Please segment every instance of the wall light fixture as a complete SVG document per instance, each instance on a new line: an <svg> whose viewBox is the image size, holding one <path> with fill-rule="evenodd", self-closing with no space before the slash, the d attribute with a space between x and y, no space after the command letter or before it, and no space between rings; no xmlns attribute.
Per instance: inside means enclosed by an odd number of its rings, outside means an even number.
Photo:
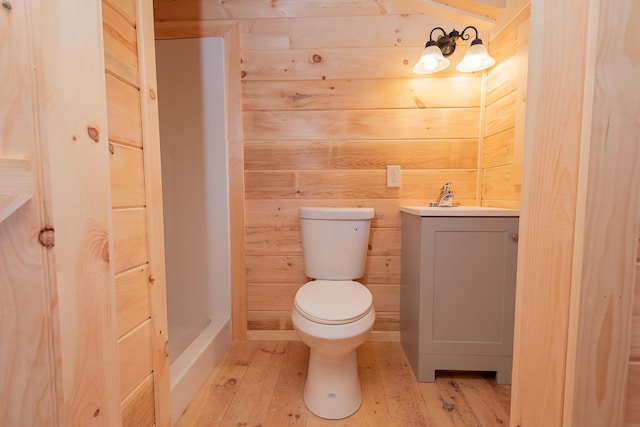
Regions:
<svg viewBox="0 0 640 427"><path fill-rule="evenodd" d="M457 39L468 40L471 35L466 31L471 30L475 31L475 39L472 40L468 50L462 60L456 67L457 71L468 72L480 71L489 68L495 64L495 59L489 56L486 48L478 37L478 30L473 26L467 26L461 33L454 29L448 35L442 27L436 27L431 30L429 40L426 44L419 60L413 68L413 72L419 74L428 74L440 71L448 67L451 62L446 58L455 52ZM434 42L433 35L436 30L442 31L442 35L439 35Z"/></svg>

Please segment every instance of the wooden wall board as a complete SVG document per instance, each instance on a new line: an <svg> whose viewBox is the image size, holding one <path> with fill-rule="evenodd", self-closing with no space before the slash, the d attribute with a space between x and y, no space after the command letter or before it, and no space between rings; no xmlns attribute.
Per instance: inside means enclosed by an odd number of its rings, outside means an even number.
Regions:
<svg viewBox="0 0 640 427"><path fill-rule="evenodd" d="M58 407L62 394L62 385L54 369L60 350L56 341L58 333L54 330L57 314L57 306L49 298L49 289L43 279L51 273L45 267L45 262L50 255L38 242L36 237L41 226L40 210L40 197L28 202L19 210L0 223L0 309L2 313L2 330L0 334L0 392L4 397L0 402L0 422L4 425L55 425L62 422L64 415ZM38 184L36 191L41 191Z"/></svg>
<svg viewBox="0 0 640 427"><path fill-rule="evenodd" d="M513 163L514 140L515 128L509 128L501 132L492 135L485 138L483 144L482 166L485 168L508 165Z"/></svg>
<svg viewBox="0 0 640 427"><path fill-rule="evenodd" d="M632 332L631 340L632 340L630 348L630 360L640 362L640 261L636 267L635 278L636 284L634 294L634 305L632 315L632 319L631 334ZM639 246L637 250L638 257L640 257L640 240L639 242Z"/></svg>
<svg viewBox="0 0 640 427"><path fill-rule="evenodd" d="M395 138L399 139L478 138L479 109L462 108L458 109L369 110L293 111L244 111L243 116L244 138L248 140L267 139L285 140L300 139L331 139L338 140L361 139L384 139Z"/></svg>
<svg viewBox="0 0 640 427"><path fill-rule="evenodd" d="M485 114L485 136L491 136L508 129L514 127L515 123L516 108L515 107L517 98L516 97L516 92L512 92L492 104L487 106Z"/></svg>
<svg viewBox="0 0 640 427"><path fill-rule="evenodd" d="M269 50L242 50L242 72L243 80L251 81L260 80L313 80L358 79L364 76L369 79L394 78L414 78L413 67L420 57L421 48L400 46L392 48L381 47L361 48L336 48ZM452 55L452 63L457 63L462 59L463 53L462 49ZM457 74L455 68L441 71L441 76Z"/></svg>
<svg viewBox="0 0 640 427"><path fill-rule="evenodd" d="M629 28L640 9L634 3L605 0L591 4L550 1L532 2L532 31L545 33L545 40L531 38L527 121L524 172L523 211L528 213L521 220L520 258L527 260L519 266L516 331L512 409L512 423L520 424L582 426L623 425L624 380L629 334L629 314L632 301L633 253L630 249L637 239L638 197L638 148L626 132L637 132L637 121L626 121L638 115L638 100L622 94L637 92L638 56L629 57L622 46L636 45L637 37ZM622 205L607 203L609 188L617 188L617 198L624 194ZM535 328L527 320L537 316ZM592 245L593 241L608 242L603 245ZM529 406L531 401L539 402L537 408ZM567 44L558 47L558 39ZM571 75L562 72L571 68ZM572 28L570 34L563 29Z"/></svg>
<svg viewBox="0 0 640 427"><path fill-rule="evenodd" d="M147 264L128 270L116 275L115 279L116 283L116 294L118 327L118 336L121 337L151 317L151 304L149 292L149 269Z"/></svg>
<svg viewBox="0 0 640 427"><path fill-rule="evenodd" d="M132 209L121 209L113 211L113 224L115 240L114 245L113 262L116 273L118 273L148 263L148 238L146 224L147 219L146 208L134 208Z"/></svg>
<svg viewBox="0 0 640 427"><path fill-rule="evenodd" d="M451 181L455 183L455 190L460 199L470 199L474 197L476 188L476 170L411 170L401 171L401 179L403 186L399 188L386 187L386 170L340 171L322 171L247 171L245 179L245 198L250 199L266 199L307 198L328 199L332 198L345 199L409 199L428 198L432 194L436 197L439 188L446 182Z"/></svg>
<svg viewBox="0 0 640 427"><path fill-rule="evenodd" d="M154 31L153 2L142 0L135 0L136 27L138 44L138 57L140 73L140 88L139 101L141 118L140 127L144 148L145 200L146 222L145 227L149 269L149 294L151 306L151 342L150 349L152 353L153 386L155 425L159 427L169 427L171 423L170 402L169 359L167 350L168 342L168 323L167 316L163 210L159 124Z"/></svg>
<svg viewBox="0 0 640 427"><path fill-rule="evenodd" d="M524 115L526 80L521 77L526 74L528 55L524 54L528 37L530 7L524 7L489 42L489 53L497 58L498 64L489 70L486 82L486 108L484 112L484 127L481 160L482 167L481 178L481 204L485 206L512 208L519 208L521 185L522 146L524 139Z"/></svg>
<svg viewBox="0 0 640 427"><path fill-rule="evenodd" d="M414 76L388 80L365 78L318 80L276 80L270 81L244 80L242 84L243 109L254 111L295 110L349 110L376 109L445 108L476 107L480 105L481 85L481 77L476 75L460 76L452 76L418 77Z"/></svg>
<svg viewBox="0 0 640 427"><path fill-rule="evenodd" d="M525 152L523 170L518 267L513 365L511 420L516 424L547 425L562 425L564 386L571 277L574 237L576 187L579 144L581 131L581 102L584 85L583 75L575 72L565 75L557 71L561 64L584 64L586 33L586 5L575 2L542 1L532 3L531 28L535 32L545 31L546 37L533 43L529 58L528 96ZM575 46L570 50L560 49L550 41L557 38ZM543 74L554 77L546 82L541 79ZM570 15L564 8L571 8ZM532 323L526 319L538 319ZM566 31L571 26L570 34Z"/></svg>
<svg viewBox="0 0 640 427"><path fill-rule="evenodd" d="M520 210L520 200L505 200L487 199L483 199L483 206L495 207L498 208L513 209Z"/></svg>
<svg viewBox="0 0 640 427"><path fill-rule="evenodd" d="M372 228L399 228L401 224L400 206L424 206L437 197L442 183L438 186L426 188L425 192L429 194L429 197L410 199L296 199L247 199L247 227L290 228L299 227L298 208L304 206L317 207L372 207L376 213L372 221ZM474 199L462 199L457 200L465 206L473 206Z"/></svg>
<svg viewBox="0 0 640 427"><path fill-rule="evenodd" d="M241 2L225 3L215 3L199 0L194 0L177 2L169 0L157 0L154 5L156 20L161 21L211 20L230 19L275 18L288 17L292 18L309 17L370 16L414 14L432 16L451 22L462 22L466 25L473 25L482 30L488 30L493 24L493 19L462 12L454 8L444 7L431 2L417 2L410 0L386 0L382 1L364 0L353 2L330 0L300 2L292 1L280 1L276 4L263 0L246 0Z"/></svg>
<svg viewBox="0 0 640 427"><path fill-rule="evenodd" d="M517 16L513 19L505 26L495 31L492 30L489 44L492 56L496 59L496 63L501 63L506 59L513 56L517 51L518 44L528 40L528 34L519 34L522 22L529 21L531 14L530 7L524 7Z"/></svg>
<svg viewBox="0 0 640 427"><path fill-rule="evenodd" d="M245 170L285 170L328 169L332 170L385 169L388 164L400 165L402 169L474 169L477 164L477 139L453 139L441 140L381 140L333 141L250 141L245 144ZM277 163L272 162L275 156L279 159Z"/></svg>
<svg viewBox="0 0 640 427"><path fill-rule="evenodd" d="M124 16L107 2L103 2L103 26L105 57L105 68L111 73L126 81L135 87L138 87L139 78L136 29L134 24L128 22L126 17Z"/></svg>
<svg viewBox="0 0 640 427"><path fill-rule="evenodd" d="M242 19L241 24L241 42L244 49L283 49L378 47L414 46L418 55L428 39L430 29L436 27L446 27L450 32L457 24L425 14L383 14L376 16L323 16L288 18L276 18L266 19L262 18ZM487 39L481 29L480 37ZM326 31L333 27L336 31Z"/></svg>
<svg viewBox="0 0 640 427"><path fill-rule="evenodd" d="M501 15L504 10L504 6L500 7L482 1L472 0L433 0L436 2L477 15L492 19L494 20Z"/></svg>
<svg viewBox="0 0 640 427"><path fill-rule="evenodd" d="M120 364L120 393L123 399L125 399L153 372L151 337L151 322L149 320L144 322L118 340Z"/></svg>
<svg viewBox="0 0 640 427"><path fill-rule="evenodd" d="M626 391L625 412L624 417L625 427L635 427L640 424L640 363L636 362L631 362L628 367L628 382Z"/></svg>
<svg viewBox="0 0 640 427"><path fill-rule="evenodd" d="M631 361L640 361L640 314L635 314L632 316L631 333L631 340L629 356ZM634 299L635 301L638 295L636 292Z"/></svg>
<svg viewBox="0 0 640 427"><path fill-rule="evenodd" d="M108 4L124 16L130 24L135 25L136 23L136 0L103 0L103 4Z"/></svg>
<svg viewBox="0 0 640 427"><path fill-rule="evenodd" d="M574 270L577 276L573 282L571 308L573 314L569 328L569 350L567 368L567 386L570 398L566 400L565 422L575 426L612 424L621 425L624 418L623 408L626 397L627 375L623 366L629 362L630 332L636 283L637 241L640 229L640 149L637 138L640 128L637 118L640 113L640 98L634 95L640 92L640 39L634 30L635 23L640 21L640 4L632 0L602 0L590 12L588 23L598 28L597 32L589 32L586 53L583 127L577 201L580 211L576 224L576 252ZM611 188L616 188L616 195L609 194ZM599 241L607 244L592 245ZM595 375L582 375L591 371Z"/></svg>
<svg viewBox="0 0 640 427"><path fill-rule="evenodd" d="M132 393L123 400L122 405L122 427L153 427L155 424L154 398L153 375L149 375Z"/></svg>
<svg viewBox="0 0 640 427"><path fill-rule="evenodd" d="M140 113L140 95L139 90L110 74L106 74L107 96L107 107L109 128L109 140L140 147L142 146L141 118Z"/></svg>
<svg viewBox="0 0 640 427"><path fill-rule="evenodd" d="M508 165L487 169L485 169L484 174L482 193L483 200L508 200L519 201L522 184L522 165Z"/></svg>
<svg viewBox="0 0 640 427"><path fill-rule="evenodd" d="M146 203L145 193L144 156L143 152L140 148L128 146L114 142L109 144L110 158L111 188L112 204L113 208L124 208L138 206L144 206Z"/></svg>
<svg viewBox="0 0 640 427"><path fill-rule="evenodd" d="M110 257L113 233L110 210L108 148L102 29L100 3L80 1L47 1L29 1L27 15L31 22L31 37L33 44L29 52L33 60L33 78L27 92L37 92L38 136L41 143L39 151L44 161L41 182L46 187L41 197L48 205L37 230L45 224L55 228L55 281L49 283L47 304L56 304L58 312L53 340L59 342L60 353L50 349L56 357L55 369L64 393L55 400L64 425L121 425L120 417L114 272ZM10 12L4 7L1 15L20 15L18 10ZM54 344L50 341L42 344L48 347Z"/></svg>
<svg viewBox="0 0 640 427"><path fill-rule="evenodd" d="M517 56L513 55L504 59L491 68L487 76L486 89L486 105L490 105L512 92L517 91L519 82L518 77L520 68L524 66ZM493 49L493 42L489 47Z"/></svg>

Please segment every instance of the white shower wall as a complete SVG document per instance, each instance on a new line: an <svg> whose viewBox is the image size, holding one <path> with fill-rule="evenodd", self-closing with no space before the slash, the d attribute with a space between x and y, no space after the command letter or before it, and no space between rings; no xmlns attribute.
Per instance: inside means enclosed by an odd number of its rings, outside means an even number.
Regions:
<svg viewBox="0 0 640 427"><path fill-rule="evenodd" d="M230 317L231 313L227 155L224 102L223 47L222 38L193 38L156 41L161 151L167 287L169 354L171 364L172 414L181 412L191 398L192 391L181 392L175 390L197 388L194 384L180 385L178 379L192 377L202 379L213 365L230 340Z"/></svg>

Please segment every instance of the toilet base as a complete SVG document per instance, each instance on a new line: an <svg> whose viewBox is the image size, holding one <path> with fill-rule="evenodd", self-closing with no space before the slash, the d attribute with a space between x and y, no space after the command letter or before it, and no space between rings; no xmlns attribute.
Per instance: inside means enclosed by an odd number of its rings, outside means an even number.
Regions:
<svg viewBox="0 0 640 427"><path fill-rule="evenodd" d="M310 351L308 373L304 391L304 400L308 409L319 417L327 419L340 419L348 417L357 411L362 401L362 392L358 375L356 351L355 350L336 358L330 358L312 349Z"/></svg>

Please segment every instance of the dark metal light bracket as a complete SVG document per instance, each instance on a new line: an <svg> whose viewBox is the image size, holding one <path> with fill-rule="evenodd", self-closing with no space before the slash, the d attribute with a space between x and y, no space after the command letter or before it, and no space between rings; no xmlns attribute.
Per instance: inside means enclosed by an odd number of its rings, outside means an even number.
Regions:
<svg viewBox="0 0 640 427"><path fill-rule="evenodd" d="M475 38L471 43L471 45L483 42L478 37L478 30L473 26L467 26L460 32L454 29L448 33L441 27L435 27L430 34L430 38L425 47L436 45L441 49L443 57L447 57L453 54L456 48L456 39L469 40L470 34L466 31L471 30L475 31ZM437 37L436 41L433 40L433 34L437 29L443 33Z"/></svg>

